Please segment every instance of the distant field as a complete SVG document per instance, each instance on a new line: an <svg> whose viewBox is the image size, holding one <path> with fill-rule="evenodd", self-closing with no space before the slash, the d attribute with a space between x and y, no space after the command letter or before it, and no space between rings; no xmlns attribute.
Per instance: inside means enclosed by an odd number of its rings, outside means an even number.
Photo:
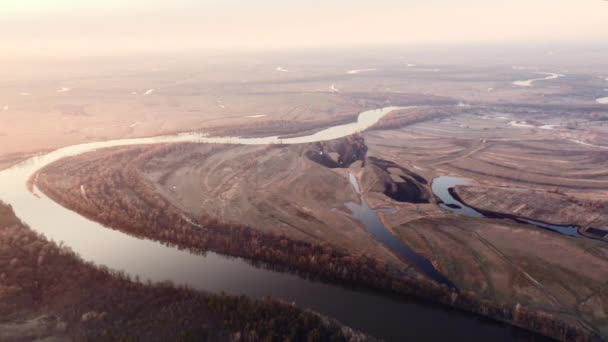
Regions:
<svg viewBox="0 0 608 342"><path fill-rule="evenodd" d="M8 65L0 74L0 160L15 153L26 154L77 143L120 138L148 136L188 131L200 131L217 134L259 135L272 134L288 134L317 129L340 122L353 121L359 111L391 104L406 105L476 104L550 104L605 107L595 103L595 90L604 87L601 79L581 76L580 71L561 79L539 82L532 87L518 87L511 84L514 80L534 77L534 73L505 66L469 66L433 63L418 63L414 66L389 58L372 63L349 56L337 56L312 61L304 58L280 59L261 56L256 59L236 59L224 60L213 57L173 60L151 59L145 62L134 59L95 59L79 62L51 61L14 66L19 70L26 68L29 72L12 72ZM347 72L366 67L374 70L357 73Z"/></svg>

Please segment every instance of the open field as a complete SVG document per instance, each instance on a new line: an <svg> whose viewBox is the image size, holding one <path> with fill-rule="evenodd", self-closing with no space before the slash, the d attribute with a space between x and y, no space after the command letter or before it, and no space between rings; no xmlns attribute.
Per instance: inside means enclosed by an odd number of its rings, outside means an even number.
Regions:
<svg viewBox="0 0 608 342"><path fill-rule="evenodd" d="M343 171L334 171L308 159L305 155L315 145L243 147L218 145L172 144L149 147L129 147L105 150L65 159L44 169L36 179L36 184L46 193L70 208L78 203L76 210L100 221L135 234L186 245L200 251L209 250L266 262L277 267L281 265L318 276L348 281L357 280L374 283L394 273L406 279L419 277L416 271L408 266L407 261L398 259L381 244L370 238L364 228L344 213L344 203L356 200L355 193L350 186ZM349 270L346 279L335 272L343 267ZM122 198L117 202L107 197L112 193ZM165 232L167 226L174 227Z"/></svg>
<svg viewBox="0 0 608 342"><path fill-rule="evenodd" d="M591 227L608 232L608 213L604 202L599 200L593 201L584 201L568 194L558 189L551 191L522 191L522 189L494 188L470 186L457 186L453 190L463 202L470 206L486 211L490 211L527 218L533 219L554 224L569 225L576 225L580 227L582 232Z"/></svg>
<svg viewBox="0 0 608 342"><path fill-rule="evenodd" d="M574 114L515 110L482 109L473 106L459 109L462 114L446 115L444 109L422 109L392 114L378 124L378 130L365 134L371 155L394 161L430 179L439 175L460 176L479 184L472 187L458 187L456 191L468 204L492 212L506 213L558 224L581 225L583 234L597 238L584 232L588 226L604 228L608 216L606 212L606 181L603 177L607 159L605 148L577 143L578 137L597 145L604 144L605 121L593 121L602 115L575 116L582 124L568 125ZM370 195L378 207L394 206L398 212L381 214L386 224L412 248L433 260L437 268L462 287L473 289L478 295L496 300L514 301L521 305L572 314L571 318L582 319L584 325L592 325L602 334L606 334L605 300L602 295L607 276L598 271L607 267L604 242L572 238L506 220L475 219L446 214L432 205L424 204L411 205L395 202L370 189Z"/></svg>
<svg viewBox="0 0 608 342"><path fill-rule="evenodd" d="M576 322L593 329L603 336L608 328L604 312L607 298L603 294L607 275L604 271L607 267L607 247L604 242L571 238L528 225L517 224L508 220L496 220L465 218L449 215L438 217L407 218L403 224L399 215L384 214L398 237L419 253L432 259L435 265L463 290L473 291L477 296L494 302L507 303L542 312L550 312L569 322Z"/></svg>
<svg viewBox="0 0 608 342"><path fill-rule="evenodd" d="M537 119L531 114L526 116L509 112L496 112L491 109L473 107L466 109L459 109L460 115L444 116L445 109L426 109L426 114L431 120L410 124L407 120L402 128L400 122L407 119L408 114L397 114L382 121L394 122L398 129L369 132L367 139L371 153L413 168L424 175L431 177L442 174L450 174L472 179L481 184L542 189L546 190L562 188L570 193L590 199L606 200L607 179L605 175L607 149L577 143L578 137L586 135L591 144L593 137L602 136L596 132L603 129L604 122L585 121L584 127L567 128L557 115L549 120L543 115ZM560 127L542 128L546 125L560 125Z"/></svg>
<svg viewBox="0 0 608 342"><path fill-rule="evenodd" d="M109 149L62 160L44 169L37 178L37 185L46 193L64 205L117 229L190 248L201 248L284 266L304 274L316 274L326 280L418 295L428 299L430 294L417 289L413 282L431 289L429 281L371 237L359 224L348 217L344 204L356 198L346 179L346 171L359 174L367 197L375 207L394 207L396 212L380 214L385 224L408 246L429 259L437 269L457 284L461 293L447 301L434 299L522 326L561 339L589 329L591 334L603 334L602 296L589 312L579 313L577 303L601 288L602 274L592 275L588 273L605 260L603 245L598 246L598 255L589 259L589 267L578 270L583 280L562 293L550 295L525 276L520 266L504 267L521 262L514 255L540 251L539 245L560 243L577 254L585 249L560 236L547 235L548 243L543 233L529 227L498 222L491 225L473 222L480 232L472 232L471 221L457 220L436 207L430 193L430 180L387 160L364 157L365 165L355 158L345 158L343 144L358 144L356 139L323 144L259 147L185 144ZM504 234L499 239L515 241L521 238L521 229L530 231L532 245L506 256L492 248L478 238L494 239L493 234ZM310 152L321 150L335 160L349 160L342 168L331 168L309 159ZM333 252L318 256L326 260L312 269L302 256L315 256L315 244L327 245ZM185 227L179 215L185 215L205 227L204 237ZM543 274L542 281L548 284L560 283L568 273L556 269L556 275ZM350 276L339 275L336 268L324 268L326 262L345 268ZM118 196L120 206L110 206L109 193ZM565 298L575 303L565 307L554 304ZM222 236L233 237L229 245L218 244ZM303 254L297 254L303 243L313 248ZM266 253L248 247L253 239ZM455 233L452 224L458 224L465 234ZM234 231L245 225L249 230L243 230L236 239ZM146 219L151 213L159 216L153 222ZM394 285L386 286L387 279L392 279ZM291 251L289 256L282 256L282 251ZM530 277L539 276L532 268ZM273 235L279 239L278 244L273 243ZM391 287L400 282L404 287Z"/></svg>

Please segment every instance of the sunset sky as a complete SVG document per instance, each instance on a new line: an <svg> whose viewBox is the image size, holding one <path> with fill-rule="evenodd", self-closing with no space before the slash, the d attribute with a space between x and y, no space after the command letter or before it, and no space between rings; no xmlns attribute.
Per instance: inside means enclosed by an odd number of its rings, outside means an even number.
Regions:
<svg viewBox="0 0 608 342"><path fill-rule="evenodd" d="M4 55L78 55L117 54L144 51L163 51L191 49L267 49L324 46L345 46L375 44L397 44L406 45L448 43L521 42L605 42L608 36L608 1L598 0L379 0L372 1L354 0L318 0L296 1L274 0L239 1L233 0L35 0L2 0L0 4L0 35Z"/></svg>

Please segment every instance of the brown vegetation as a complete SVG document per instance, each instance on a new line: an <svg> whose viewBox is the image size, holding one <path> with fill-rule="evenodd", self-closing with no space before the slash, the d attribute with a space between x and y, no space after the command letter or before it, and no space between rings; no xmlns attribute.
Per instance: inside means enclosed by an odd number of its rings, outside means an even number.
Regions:
<svg viewBox="0 0 608 342"><path fill-rule="evenodd" d="M359 161L364 162L367 151L367 146L365 145L363 136L359 133L343 138L329 141L323 141L312 144L305 154L309 159L326 167L333 168L349 168L354 162Z"/></svg>
<svg viewBox="0 0 608 342"><path fill-rule="evenodd" d="M280 234L264 233L246 226L224 223L205 217L198 218L195 222L188 218L159 194L152 185L145 180L138 169L138 164L145 163L152 155L160 152L155 149L149 150L139 147L113 151L109 159L104 159L104 164L124 166L117 169L96 168L99 173L93 173L87 168L80 168L82 174L72 176L80 180L73 184L86 184L87 198L83 200L79 187L63 191L54 186L62 178L61 165L77 162L77 158L67 158L42 170L37 181L38 187L57 202L103 224L139 237L146 237L201 253L208 251L244 258L273 269L296 272L314 278L336 281L352 285L362 284L374 288L392 289L394 280L401 278L398 270L365 255L350 255L341 249L326 243L314 243L295 240ZM179 145L168 145L159 153L165 153L179 149ZM407 285L416 288L423 286L413 283ZM130 196L116 195L122 192L129 192ZM90 182L91 179L103 181Z"/></svg>
<svg viewBox="0 0 608 342"><path fill-rule="evenodd" d="M374 157L369 157L363 177L363 183L365 188L369 191L383 193L388 197L398 202L415 203L430 203L432 195L428 188L426 179L415 173L393 162Z"/></svg>
<svg viewBox="0 0 608 342"><path fill-rule="evenodd" d="M455 195L464 203L482 211L511 215L559 225L573 225L584 227L608 228L608 208L604 201L583 199L566 193L558 187L546 191L542 190L527 190L482 186L458 186L453 189Z"/></svg>
<svg viewBox="0 0 608 342"><path fill-rule="evenodd" d="M430 108L426 107L414 108L409 108L397 110L390 113L369 129L370 130L384 130L397 129L414 124L441 118L451 115L458 111L457 107L450 106L448 107L434 107Z"/></svg>
<svg viewBox="0 0 608 342"><path fill-rule="evenodd" d="M194 222L160 195L152 184L148 183L140 173L143 166L154 155L160 153L178 153L188 145L168 145L157 147L128 147L66 159L51 165L42 171L38 180L38 186L47 194L60 203L84 215L114 228L138 236L154 239L199 252L210 250L224 254L242 257L274 269L295 272L306 276L324 279L352 286L361 286L401 294L412 295L449 305L504 321L563 340L589 340L594 336L584 329L563 321L541 310L531 310L509 303L503 303L480 299L474 291L453 292L444 287L440 287L421 277L412 278L400 273L398 269L362 254L356 255L330 244L306 242L292 239L285 235L266 233L241 225L229 224L202 217ZM78 180L70 182L67 190L57 185L65 182L65 167L74 166L69 177ZM87 198L83 200L78 184L86 184ZM107 168L102 165L120 165L120 168Z"/></svg>
<svg viewBox="0 0 608 342"><path fill-rule="evenodd" d="M10 207L0 203L0 341L19 341L53 336L61 340L105 341L132 340L158 341L175 340L241 340L246 341L269 340L306 340L311 341L363 339L366 338L317 315L274 300L254 301L241 296L213 295L175 287L169 283L145 284L131 280L122 273L117 273L85 263L66 247L58 246L38 235L21 223L14 215Z"/></svg>
<svg viewBox="0 0 608 342"><path fill-rule="evenodd" d="M436 268L446 275L464 292L471 292L480 300L517 308L542 317L551 317L568 325L581 327L601 336L606 336L607 323L604 309L607 298L603 290L607 274L606 270L608 250L603 243L590 240L573 238L507 220L493 220L447 215L443 217L428 217L393 226L396 235L418 253L432 260ZM564 339L551 333L554 338Z"/></svg>

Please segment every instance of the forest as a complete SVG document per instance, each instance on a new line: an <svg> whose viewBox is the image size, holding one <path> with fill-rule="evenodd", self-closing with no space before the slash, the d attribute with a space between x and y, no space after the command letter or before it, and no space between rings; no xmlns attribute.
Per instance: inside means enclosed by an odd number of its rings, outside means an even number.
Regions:
<svg viewBox="0 0 608 342"><path fill-rule="evenodd" d="M355 341L372 340L368 336L358 333L331 320L282 302L268 298L261 301L251 300L246 297L204 293L177 286L167 282L154 284L131 278L121 272L116 272L84 262L67 247L50 242L21 223L14 215L10 207L0 202L0 315L0 340L28 340L53 336L59 339L82 341L156 341L177 340L181 341L220 340L245 341L323 341L330 340ZM17 329L6 329L42 316L34 330L30 326L19 334Z"/></svg>

